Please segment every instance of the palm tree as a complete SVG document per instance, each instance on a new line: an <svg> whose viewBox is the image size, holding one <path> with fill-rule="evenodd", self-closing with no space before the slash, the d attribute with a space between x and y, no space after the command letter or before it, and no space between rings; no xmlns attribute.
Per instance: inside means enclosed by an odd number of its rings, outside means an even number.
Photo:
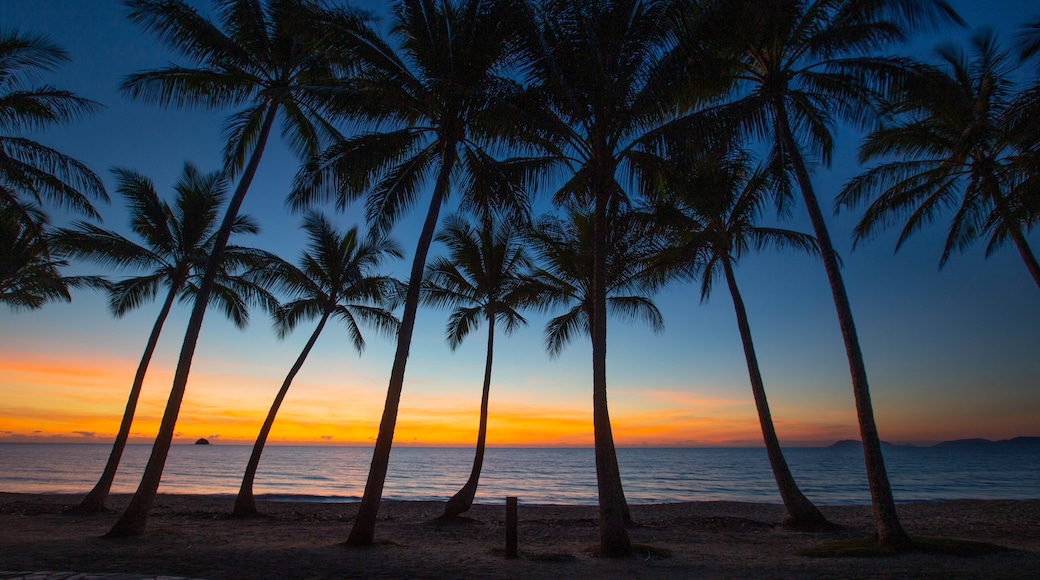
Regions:
<svg viewBox="0 0 1040 580"><path fill-rule="evenodd" d="M448 217L436 240L448 246L450 257L436 259L428 266L424 284L423 301L429 304L454 308L447 326L447 340L453 350L486 319L488 326L487 352L475 456L470 476L465 484L447 503L440 520L450 520L469 510L475 497L484 457L496 325L501 322L507 334L528 323L518 311L534 301L533 287L524 276L530 266L516 228L508 219L495 220L490 215L481 220L480 228L473 228L462 216Z"/></svg>
<svg viewBox="0 0 1040 580"><path fill-rule="evenodd" d="M299 174L292 198L296 206L334 197L341 208L367 191L367 217L376 229L386 230L417 201L424 184L432 182L432 191L410 271L397 346L371 465L359 511L347 541L350 545L370 545L374 542L375 524L386 475L427 255L438 223L439 213L454 185L463 187L463 199L470 205L499 204L515 200L518 189L502 185L502 177L511 173L509 164L497 163L484 146L512 130L518 114L504 103L520 89L517 83L505 75L515 22L510 1L466 0L402 0L394 5L392 35L401 49L397 52L372 29L353 19L338 19L327 24L360 60L362 70L349 84L350 99L343 107L359 121L370 122L374 129L336 144Z"/></svg>
<svg viewBox="0 0 1040 580"><path fill-rule="evenodd" d="M705 44L733 55L731 77L738 82L731 100L702 114L714 131L724 134L741 134L759 138L770 146L768 167L787 198L792 178L798 186L820 250L848 357L868 479L880 546L886 549L905 549L911 540L899 521L885 468L872 407L866 369L840 267L812 182L805 156L817 157L826 165L832 156L834 123L839 120L860 124L867 119L878 94L904 71L904 59L869 56L872 51L904 39L913 25L960 20L944 0L722 0L704 14L698 30Z"/></svg>
<svg viewBox="0 0 1040 580"><path fill-rule="evenodd" d="M238 517L251 516L257 513L253 492L253 484L262 453L277 413L293 380L301 368L329 319L335 317L345 325L353 346L360 354L364 349L365 341L358 326L359 321L371 324L390 336L396 331L399 323L391 313L381 306L394 300L399 291L397 280L370 274L388 256L402 258L400 250L388 239L361 239L356 226L342 235L320 214L310 213L305 218L303 227L309 237L309 249L303 252L299 268L277 259L252 274L266 285L280 286L296 298L277 309L275 317L279 338L284 338L300 321L320 317L317 325L283 382L259 433L247 465L232 515Z"/></svg>
<svg viewBox="0 0 1040 580"><path fill-rule="evenodd" d="M664 176L662 189L652 202L653 216L671 240L666 251L675 255L676 265L701 278L701 301L706 302L721 273L727 284L733 303L744 351L754 398L768 457L788 516L783 525L788 528L809 531L827 531L835 528L799 489L785 459L773 425L760 369L758 363L747 314L734 274L734 264L747 252L768 247L791 248L818 254L816 242L811 236L783 229L757 226L755 222L768 200L771 185L763 172L751 170L749 157L742 152L725 155L705 155L700 158L677 157L669 164Z"/></svg>
<svg viewBox="0 0 1040 580"><path fill-rule="evenodd" d="M44 233L45 215L33 206L23 207L0 200L0 302L7 304L13 310L29 310L41 308L46 302L58 300L67 302L71 301L68 289L70 279L62 276L58 268L68 265L65 261L52 257L47 237Z"/></svg>
<svg viewBox="0 0 1040 580"><path fill-rule="evenodd" d="M106 537L141 535L144 531L170 446L206 307L229 238L279 112L284 118L282 131L295 151L303 157L315 154L323 141L337 134L332 124L325 118L328 89L336 85L335 73L339 70L325 28L320 25L315 3L309 0L213 0L220 25L207 19L182 0L127 0L130 20L155 35L169 47L189 59L193 66L172 66L129 76L122 87L128 95L164 105L215 107L243 106L226 121L226 173L240 177L216 236L187 327L164 416L140 484L128 507Z"/></svg>
<svg viewBox="0 0 1040 580"><path fill-rule="evenodd" d="M599 0L594 2L544 1L532 15L526 42L533 93L542 100L544 114L526 121L550 144L549 150L569 169L568 178L553 198L557 204L571 202L591 207L592 235L589 241L593 252L589 318L593 356L593 398L596 464L600 512L600 551L614 557L632 553L625 525L629 521L618 469L607 403L606 364L606 323L608 282L608 208L623 203L632 192L623 187L624 176L637 172L632 160L658 139L662 131L681 116L697 94L698 87L691 68L679 56L687 47L676 41L673 1Z"/></svg>
<svg viewBox="0 0 1040 580"><path fill-rule="evenodd" d="M545 346L551 357L557 357L576 335L583 334L594 340L595 330L592 322L595 311L596 263L600 256L592 243L596 230L592 212L569 206L566 219L546 215L536 223L529 234L530 242L543 265L535 269L531 276L536 292L536 303L547 310L563 307L568 311L549 320L545 329ZM626 292L652 290L660 280L651 267L660 250L654 237L633 214L620 214L617 206L608 213L608 224L604 271L606 299L606 307L614 314L627 318L647 320L655 332L663 331L663 317L650 299L640 294L630 294ZM611 476L617 483L615 505L623 536L627 540L626 526L632 522L620 480L616 457L612 458ZM618 557L624 552L604 552ZM601 541L604 526L601 518ZM606 328L601 331L605 339Z"/></svg>
<svg viewBox="0 0 1040 580"><path fill-rule="evenodd" d="M544 309L567 308L567 312L551 319L545 327L545 347L550 356L557 357L576 335L592 336L591 320L594 307L594 254L591 241L594 235L594 219L591 211L572 208L568 208L566 218L549 215L544 216L535 223L529 233L529 242L539 261L530 276L537 290L538 304ZM612 223L608 242L606 288L610 313L625 318L647 321L656 333L664 329L663 317L651 299L640 293L655 289L659 281L653 264L663 250L636 214L614 211L608 217Z"/></svg>
<svg viewBox="0 0 1040 580"><path fill-rule="evenodd" d="M987 257L1010 238L1039 288L1040 265L1025 239L1023 229L1008 202L1013 186L1012 161L1019 155L1006 121L1015 99L1012 61L1008 53L1000 49L993 31L984 29L971 38L972 55L969 59L959 47L945 44L937 51L942 67L918 66L889 104L889 116L864 140L860 150L861 161L895 158L870 169L847 183L837 201L848 207L870 202L854 233L857 241L868 238L895 222L907 219L896 245L896 251L915 232L954 208L939 266L943 266L954 249L963 250L988 232Z"/></svg>
<svg viewBox="0 0 1040 580"><path fill-rule="evenodd" d="M81 116L97 111L101 105L71 93L48 86L33 87L28 85L42 75L69 61L67 53L45 37L34 35L21 35L14 31L0 31L0 200L8 211L22 210L21 217L26 228L34 231L40 222L34 219L32 208L45 200L95 218L99 216L90 201L94 199L108 201L103 182L91 169L74 159L24 136L24 132L69 123Z"/></svg>
<svg viewBox="0 0 1040 580"><path fill-rule="evenodd" d="M166 287L166 295L150 334L137 369L123 417L103 473L93 488L73 511L80 513L95 513L103 511L127 441L144 379L162 329L176 299L186 302L194 300L198 293L197 281L201 278L215 239L219 211L227 197L227 185L221 172L203 173L187 162L174 188L176 195L173 206L160 199L151 180L131 170L114 169L118 193L125 198L131 214L131 230L144 241L140 244L90 223L82 222L58 230L53 237L54 250L62 255L95 261L105 266L148 270L146 274L126 278L108 287L109 307L115 316L120 317L157 297L161 288ZM271 309L273 301L266 292L235 274L265 258L266 252L230 245L224 254L211 299L241 329L248 323L247 299L257 301ZM232 234L252 234L260 231L252 219L242 216L236 220Z"/></svg>

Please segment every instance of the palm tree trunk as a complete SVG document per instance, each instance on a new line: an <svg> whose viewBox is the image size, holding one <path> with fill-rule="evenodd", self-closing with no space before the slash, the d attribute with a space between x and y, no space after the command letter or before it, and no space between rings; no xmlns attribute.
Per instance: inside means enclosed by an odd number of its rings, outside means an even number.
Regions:
<svg viewBox="0 0 1040 580"><path fill-rule="evenodd" d="M146 372L155 349L162 329L182 284L174 284L170 289L151 332L137 370L129 397L113 447L101 477L94 487L72 512L79 514L89 514L107 511L105 505L127 442Z"/></svg>
<svg viewBox="0 0 1040 580"><path fill-rule="evenodd" d="M827 531L835 528L799 489L788 467L775 431L754 346L744 303L735 280L731 262L727 256L722 256L722 262L727 282L733 302L749 373L750 380L769 461L782 499L789 517L783 523L784 527L804 531Z"/></svg>
<svg viewBox="0 0 1040 580"><path fill-rule="evenodd" d="M385 403L365 489L358 512L346 543L353 546L368 546L374 544L375 524L382 492L388 467L408 355L416 317L423 274L426 260L438 222L439 213L449 186L451 173L457 154L453 146L446 147L428 211L413 260L399 332L397 346Z"/></svg>
<svg viewBox="0 0 1040 580"><path fill-rule="evenodd" d="M1040 264L1028 244L1020 228L1012 226L1010 234L1015 245L1029 272L1037 286L1040 287Z"/></svg>
<svg viewBox="0 0 1040 580"><path fill-rule="evenodd" d="M607 201L604 189L597 193L594 222L593 306L591 320L592 333L594 440L599 505L600 551L608 557L631 556L631 545L626 528L625 513L627 507L619 474L608 409L606 385L606 356L607 334L606 317Z"/></svg>
<svg viewBox="0 0 1040 580"><path fill-rule="evenodd" d="M474 460L470 476L466 483L447 503L444 514L438 519L444 521L453 519L470 509L475 497L484 458L488 415L489 395L491 380L493 356L495 323L494 314L488 316L489 321L488 340L485 373L484 378L477 441Z"/></svg>
<svg viewBox="0 0 1040 580"><path fill-rule="evenodd" d="M281 387L272 405L259 433L248 462L232 513L232 517L249 517L257 514L253 490L253 484L263 450L279 409L293 380L301 368L324 327L331 313L327 310L322 316L317 326L305 345L301 353L285 378Z"/></svg>
<svg viewBox="0 0 1040 580"><path fill-rule="evenodd" d="M179 357L173 383L159 431L139 486L126 510L105 537L112 538L142 535L145 530L149 513L154 501L175 430L176 423L189 374L194 352L201 329L210 293L233 226L260 161L277 113L278 104L271 104L253 152L226 211L224 219L218 232L196 297Z"/></svg>
<svg viewBox="0 0 1040 580"><path fill-rule="evenodd" d="M985 180L986 189L991 200L995 207L995 211L1000 215L1001 221L1008 225L1009 234L1013 242L1035 283L1040 287L1040 264L1028 244L1020 227L1014 224L1015 220L1011 217L1011 213L1006 199L1002 193L997 176L993 175L991 179Z"/></svg>
<svg viewBox="0 0 1040 580"><path fill-rule="evenodd" d="M899 550L908 548L912 541L899 520L883 458L880 440L875 423L865 365L850 305L834 249L805 165L791 131L785 107L782 102L773 106L779 135L783 145L787 149L822 256L847 354L863 448L865 465L880 546L884 549Z"/></svg>

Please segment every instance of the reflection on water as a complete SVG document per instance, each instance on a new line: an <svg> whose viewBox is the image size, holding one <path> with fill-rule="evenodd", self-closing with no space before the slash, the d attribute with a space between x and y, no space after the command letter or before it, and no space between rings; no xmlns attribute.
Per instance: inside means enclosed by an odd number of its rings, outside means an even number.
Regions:
<svg viewBox="0 0 1040 580"><path fill-rule="evenodd" d="M673 449L639 448L617 450L626 497L630 503L718 500L780 502L764 449ZM968 498L995 499L1040 498L1040 448L995 448L963 449L886 447L885 457L896 501L929 501ZM528 504L596 504L594 455L592 449L488 449L476 501L501 504L506 496L516 496ZM329 447L267 447L254 485L255 492L289 499L306 495L331 501L355 500L362 494L371 456L371 448ZM0 492L86 493L99 476L110 448L106 445L0 443ZM393 451L384 493L386 499L445 500L458 489L471 471L472 449L398 448ZM805 494L820 505L870 502L861 450L857 448L792 448L785 451L791 470ZM159 492L235 495L250 451L249 446L181 445L172 447ZM113 487L115 493L135 491L151 446L129 445Z"/></svg>

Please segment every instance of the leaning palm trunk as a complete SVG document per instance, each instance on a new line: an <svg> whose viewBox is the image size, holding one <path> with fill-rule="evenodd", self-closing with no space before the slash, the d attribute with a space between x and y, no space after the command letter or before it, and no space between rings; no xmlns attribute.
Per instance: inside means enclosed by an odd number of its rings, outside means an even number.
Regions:
<svg viewBox="0 0 1040 580"><path fill-rule="evenodd" d="M346 544L356 546L368 546L374 543L375 525L389 461L407 361L414 328L425 264L437 225L441 206L448 190L450 176L457 155L453 146L445 148L444 156L431 199L428 213L417 246L410 274L398 337L398 341L383 412L364 493L353 525Z"/></svg>
<svg viewBox="0 0 1040 580"><path fill-rule="evenodd" d="M187 382L195 348L199 337L208 301L232 228L258 166L277 113L278 104L271 104L257 139L256 145L227 209L224 219L216 235L212 252L208 260L189 321L177 366L171 391L158 434L139 486L126 510L105 537L113 538L140 535L144 533L149 513L155 498L175 430L176 423Z"/></svg>
<svg viewBox="0 0 1040 580"><path fill-rule="evenodd" d="M1023 234L1021 229L1016 227L1010 233L1013 241L1031 276L1039 288L1040 286L1040 264L1028 244Z"/></svg>
<svg viewBox="0 0 1040 580"><path fill-rule="evenodd" d="M173 285L170 290L153 327L137 370L130 394L112 450L101 477L94 487L72 512L79 514L89 514L107 511L106 504L130 431L146 372L163 326L181 286Z"/></svg>
<svg viewBox="0 0 1040 580"><path fill-rule="evenodd" d="M253 490L253 484L263 450L279 409L293 380L300 370L324 327L331 313L325 312L285 379L271 407L252 450L234 506L232 516L237 517L249 517L257 514Z"/></svg>
<svg viewBox="0 0 1040 580"><path fill-rule="evenodd" d="M793 136L783 102L773 106L777 128L783 146L788 152L821 253L836 309L850 367L853 390L864 453L864 458L879 543L884 549L905 549L912 541L899 520L883 458L880 440L874 418L865 365L851 309L835 252L806 168Z"/></svg>
<svg viewBox="0 0 1040 580"><path fill-rule="evenodd" d="M722 263L733 303L747 363L750 380L767 453L778 488L788 516L783 523L783 527L804 531L827 531L838 527L829 522L810 500L800 491L790 471L784 456L772 421L764 386L753 343L745 306L736 283L731 263L727 257L723 256Z"/></svg>
<svg viewBox="0 0 1040 580"><path fill-rule="evenodd" d="M1008 228L1008 233L1035 283L1040 287L1040 264L1029 246L1020 226L1013 225ZM1002 217L1002 221L1006 223L1014 223L1009 214L1008 204L1005 198L1000 192L1000 188L990 181L988 189L989 196L997 211Z"/></svg>
<svg viewBox="0 0 1040 580"><path fill-rule="evenodd" d="M600 550L604 555L614 557L631 555L631 546L626 527L625 516L627 509L620 478L608 410L606 386L606 354L607 336L606 313L606 263L607 259L606 200L599 194L596 201L594 228L593 306L591 320L593 367L593 409L595 458L599 506Z"/></svg>
<svg viewBox="0 0 1040 580"><path fill-rule="evenodd" d="M489 324L487 353L482 395L478 433L474 461L469 478L464 486L447 502L444 513L438 520L450 520L469 510L473 503L477 489L485 452L488 412L493 356L495 320L493 314L488 316Z"/></svg>

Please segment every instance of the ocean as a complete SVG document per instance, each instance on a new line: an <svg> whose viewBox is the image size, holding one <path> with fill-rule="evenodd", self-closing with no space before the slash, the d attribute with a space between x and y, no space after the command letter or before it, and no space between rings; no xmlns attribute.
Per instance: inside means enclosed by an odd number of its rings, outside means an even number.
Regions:
<svg viewBox="0 0 1040 580"><path fill-rule="evenodd" d="M617 456L627 500L634 504L719 500L781 503L764 448L620 448ZM897 502L938 501L960 499L1040 499L1040 446L967 448L889 447L883 452ZM592 449L536 449L488 448L476 500L480 503L503 503L506 496L517 496L522 504L596 504L594 455ZM255 494L278 500L355 501L363 494L372 448L271 446L265 449L254 488ZM110 445L82 444L0 443L0 492L53 493L87 493L99 476L110 451ZM393 450L383 498L407 500L446 500L464 483L471 469L473 449L400 447ZM834 505L870 503L861 448L786 448L785 453L793 473L804 493L819 505ZM229 445L175 445L170 452L159 491L163 493L192 493L228 496L236 495L251 447ZM128 445L112 492L134 492L151 449L149 445Z"/></svg>

